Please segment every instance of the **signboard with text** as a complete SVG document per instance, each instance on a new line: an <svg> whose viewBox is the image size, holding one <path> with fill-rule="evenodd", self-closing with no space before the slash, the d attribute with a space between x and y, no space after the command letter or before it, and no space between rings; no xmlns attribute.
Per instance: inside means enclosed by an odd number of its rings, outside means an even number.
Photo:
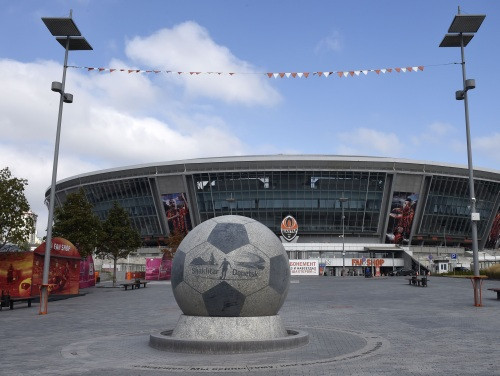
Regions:
<svg viewBox="0 0 500 376"><path fill-rule="evenodd" d="M319 276L319 261L314 259L306 259L304 260L289 260L290 269L291 275L312 275Z"/></svg>

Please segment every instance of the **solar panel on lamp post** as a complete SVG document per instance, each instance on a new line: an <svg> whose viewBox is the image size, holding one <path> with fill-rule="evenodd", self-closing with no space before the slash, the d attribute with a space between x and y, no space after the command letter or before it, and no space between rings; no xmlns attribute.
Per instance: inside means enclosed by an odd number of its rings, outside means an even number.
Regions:
<svg viewBox="0 0 500 376"><path fill-rule="evenodd" d="M55 199L55 189L57 174L58 161L63 103L73 103L73 95L65 92L66 75L68 55L69 50L92 50L92 48L85 38L81 36L81 33L72 19L72 13L70 10L70 16L63 18L43 17L42 20L50 32L65 49L62 82L52 82L51 90L60 94L59 108L58 115L55 145L49 204L49 211L45 252L42 282L40 289L40 305L39 314L46 314L47 310L49 290L48 280L50 263L50 256L52 245L52 227Z"/></svg>
<svg viewBox="0 0 500 376"><path fill-rule="evenodd" d="M472 156L469 118L468 99L467 92L475 87L475 81L472 79L466 79L465 54L465 48L479 29L486 15L466 15L460 14L460 7L458 7L458 13L454 18L449 28L448 33L454 34L446 34L439 46L440 47L460 47L461 51L461 62L462 70L463 90L456 91L455 96L457 100L464 100L466 130L467 150L469 177L469 193L471 212L471 231L474 269L474 277L472 281L474 289L474 306L481 306L481 281L479 273L478 244L477 223L480 219L479 213L476 210L476 200L474 188Z"/></svg>

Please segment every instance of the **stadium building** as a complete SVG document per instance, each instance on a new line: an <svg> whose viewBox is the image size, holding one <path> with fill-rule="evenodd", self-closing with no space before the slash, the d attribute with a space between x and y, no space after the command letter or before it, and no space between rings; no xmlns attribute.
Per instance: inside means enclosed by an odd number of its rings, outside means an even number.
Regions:
<svg viewBox="0 0 500 376"><path fill-rule="evenodd" d="M468 168L464 166L389 158L317 155L271 155L196 159L132 166L87 173L59 181L56 186L56 205L62 204L68 194L83 189L96 214L104 220L114 201L127 209L136 228L140 231L145 247L140 250L137 257L151 257L158 254L167 236L174 231L185 232L209 218L230 214L248 216L264 224L281 238L290 260L316 260L321 273L338 275L343 271L352 275L362 275L367 267L378 273L384 274L399 268L407 268L443 272L455 267L470 267L471 228L468 185ZM480 214L478 233L481 267L496 261L500 239L500 171L475 168L474 175L477 210Z"/></svg>

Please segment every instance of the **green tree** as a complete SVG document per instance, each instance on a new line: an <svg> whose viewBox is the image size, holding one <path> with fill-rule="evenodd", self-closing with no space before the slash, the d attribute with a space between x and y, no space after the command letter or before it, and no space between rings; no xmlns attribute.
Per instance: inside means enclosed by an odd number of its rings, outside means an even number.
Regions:
<svg viewBox="0 0 500 376"><path fill-rule="evenodd" d="M114 264L113 269L113 287L116 283L116 264L118 259L127 257L132 252L138 249L141 244L141 240L139 232L132 226L128 212L115 201L113 206L108 213L107 219L102 223L102 234L100 244L97 249L98 254L107 258L113 259Z"/></svg>
<svg viewBox="0 0 500 376"><path fill-rule="evenodd" d="M55 210L54 214L53 237L62 237L72 242L78 250L82 258L85 258L93 253L98 244L100 238L101 222L97 216L92 211L93 205L87 201L84 191L80 188L79 192L72 193L67 196L63 205Z"/></svg>
<svg viewBox="0 0 500 376"><path fill-rule="evenodd" d="M20 245L26 242L30 235L34 230L34 219L28 214L30 207L24 193L24 187L28 184L26 179L17 178L13 177L8 167L0 170L0 248L9 243Z"/></svg>

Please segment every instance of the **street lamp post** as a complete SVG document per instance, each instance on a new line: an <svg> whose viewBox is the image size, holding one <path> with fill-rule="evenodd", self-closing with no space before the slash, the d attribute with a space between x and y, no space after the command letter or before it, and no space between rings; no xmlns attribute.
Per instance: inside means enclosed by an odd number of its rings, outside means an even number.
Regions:
<svg viewBox="0 0 500 376"><path fill-rule="evenodd" d="M345 276L345 229L344 222L345 218L344 213L344 203L349 199L345 197L341 197L338 199L341 205L342 213L342 219L341 217L342 225L342 260L343 264L342 271L342 276Z"/></svg>
<svg viewBox="0 0 500 376"><path fill-rule="evenodd" d="M481 306L481 280L479 274L478 245L477 228L477 223L480 219L479 213L476 210L476 201L474 189L473 169L469 119L468 98L467 91L475 88L475 80L471 79L466 79L465 54L465 48L479 29L486 15L464 15L460 14L460 7L458 7L458 13L454 18L449 28L448 32L443 39L438 47L460 47L461 51L461 60L462 72L463 90L456 91L455 96L456 100L464 100L466 130L467 150L469 177L469 192L471 212L471 230L474 271L474 277L472 281L474 289L474 298L475 306Z"/></svg>
<svg viewBox="0 0 500 376"><path fill-rule="evenodd" d="M72 19L70 10L70 17L66 18L58 18L44 17L42 20L50 32L65 49L62 82L52 82L51 90L60 94L59 108L57 124L55 146L49 204L49 211L43 273L42 282L40 289L40 305L39 314L47 314L48 296L48 280L50 264L50 254L52 246L52 227L55 199L55 191L57 172L61 126L63 107L63 103L73 103L73 95L65 92L66 75L68 55L69 50L92 50L92 48L85 38L81 36L81 33Z"/></svg>
<svg viewBox="0 0 500 376"><path fill-rule="evenodd" d="M231 197L226 198L227 203L228 202L230 209L230 215L232 215L233 207L234 204L236 200L231 193Z"/></svg>

